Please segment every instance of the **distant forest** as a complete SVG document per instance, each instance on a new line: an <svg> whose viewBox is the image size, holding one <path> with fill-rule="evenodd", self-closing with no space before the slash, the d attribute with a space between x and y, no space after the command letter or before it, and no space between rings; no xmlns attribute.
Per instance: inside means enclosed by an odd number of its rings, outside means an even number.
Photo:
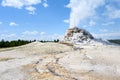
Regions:
<svg viewBox="0 0 120 80"><path fill-rule="evenodd" d="M37 40L30 41L32 40L28 41L30 40L22 40L18 39L20 40L7 41L3 40L0 41L0 48L4 48L13 47L24 45L32 42L35 42ZM38 42L41 42L43 43L48 42L59 42L59 39L51 41L42 40Z"/></svg>
<svg viewBox="0 0 120 80"><path fill-rule="evenodd" d="M120 39L117 39L113 40L107 40L112 43L120 44Z"/></svg>

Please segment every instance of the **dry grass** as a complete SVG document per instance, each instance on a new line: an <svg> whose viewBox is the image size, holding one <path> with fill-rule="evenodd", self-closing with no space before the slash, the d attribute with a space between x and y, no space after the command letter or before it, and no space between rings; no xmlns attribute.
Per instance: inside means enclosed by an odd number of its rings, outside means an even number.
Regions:
<svg viewBox="0 0 120 80"><path fill-rule="evenodd" d="M0 61L7 61L15 58L0 58Z"/></svg>
<svg viewBox="0 0 120 80"><path fill-rule="evenodd" d="M0 52L5 51L13 50L15 48L0 48Z"/></svg>
<svg viewBox="0 0 120 80"><path fill-rule="evenodd" d="M62 44L73 47L73 44L71 43L64 42L60 42L60 44Z"/></svg>

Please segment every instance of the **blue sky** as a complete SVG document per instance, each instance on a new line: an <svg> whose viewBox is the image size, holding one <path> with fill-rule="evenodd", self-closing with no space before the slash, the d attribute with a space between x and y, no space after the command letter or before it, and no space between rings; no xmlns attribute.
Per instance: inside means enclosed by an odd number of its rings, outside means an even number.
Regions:
<svg viewBox="0 0 120 80"><path fill-rule="evenodd" d="M0 0L0 39L11 40L24 39L31 40L35 39L40 40L44 39L45 40L49 40L53 39L62 38L64 35L67 29L70 27L78 26L79 28L83 28L87 30L91 33L96 37L98 38L109 39L120 39L120 0L74 0Z"/></svg>

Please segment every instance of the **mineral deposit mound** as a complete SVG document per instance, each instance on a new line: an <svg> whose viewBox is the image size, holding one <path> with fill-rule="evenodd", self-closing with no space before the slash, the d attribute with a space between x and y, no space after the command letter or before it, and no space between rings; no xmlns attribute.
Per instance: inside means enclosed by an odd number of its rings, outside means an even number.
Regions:
<svg viewBox="0 0 120 80"><path fill-rule="evenodd" d="M82 43L86 43L95 38L87 31L83 29L77 28L79 27L73 27L75 28L70 28L68 29L64 38L65 41L75 43L79 43L77 42Z"/></svg>

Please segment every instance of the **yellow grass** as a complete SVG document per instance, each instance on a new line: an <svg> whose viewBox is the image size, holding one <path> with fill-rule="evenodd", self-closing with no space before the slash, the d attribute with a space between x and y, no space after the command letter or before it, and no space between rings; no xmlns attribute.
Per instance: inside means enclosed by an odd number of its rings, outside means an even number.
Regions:
<svg viewBox="0 0 120 80"><path fill-rule="evenodd" d="M15 58L0 58L0 61L7 61Z"/></svg>

